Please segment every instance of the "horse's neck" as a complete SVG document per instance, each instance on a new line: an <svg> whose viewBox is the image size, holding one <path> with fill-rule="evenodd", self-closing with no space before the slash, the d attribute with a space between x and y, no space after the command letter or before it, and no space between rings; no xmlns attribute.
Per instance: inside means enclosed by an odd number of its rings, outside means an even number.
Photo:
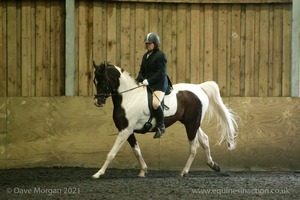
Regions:
<svg viewBox="0 0 300 200"><path fill-rule="evenodd" d="M123 73L120 78L120 85L118 89L118 92L123 92L127 90L129 90L137 86L137 85L132 78L128 75Z"/></svg>
<svg viewBox="0 0 300 200"><path fill-rule="evenodd" d="M115 96L112 96L115 109L117 109L120 107L122 107L126 109L131 109L141 102L142 101L143 103L143 98L146 94L146 91L144 87L138 87L138 86L135 82L135 81L131 76L126 74L122 74L120 78L120 85L118 88L118 92L123 94L121 98L119 95Z"/></svg>

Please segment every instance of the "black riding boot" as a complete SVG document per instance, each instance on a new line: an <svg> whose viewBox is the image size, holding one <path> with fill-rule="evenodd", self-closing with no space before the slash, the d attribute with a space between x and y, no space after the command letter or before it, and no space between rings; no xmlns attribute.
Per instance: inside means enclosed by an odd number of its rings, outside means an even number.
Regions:
<svg viewBox="0 0 300 200"><path fill-rule="evenodd" d="M164 119L164 115L163 110L161 106L158 107L158 108L154 110L154 114L153 112L155 119L156 117L157 125L157 130L153 138L160 138L165 131Z"/></svg>

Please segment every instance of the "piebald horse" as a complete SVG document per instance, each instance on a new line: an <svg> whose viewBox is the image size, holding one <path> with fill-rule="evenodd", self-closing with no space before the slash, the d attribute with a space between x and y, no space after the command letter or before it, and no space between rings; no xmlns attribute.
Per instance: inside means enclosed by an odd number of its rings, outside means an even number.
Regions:
<svg viewBox="0 0 300 200"><path fill-rule="evenodd" d="M234 113L228 108L224 104L220 95L218 86L214 81L210 81L200 84L195 84L181 83L173 85L173 89L171 93L165 96L164 103L169 109L164 111L165 119L165 126L169 127L177 121L180 121L185 127L190 146L190 154L186 164L181 173L181 177L187 175L194 159L200 143L206 154L206 162L209 167L218 172L220 171L219 165L213 161L211 156L208 137L200 127L201 123L207 113L208 120L213 116L217 118L219 129L218 127L219 136L218 145L226 140L228 149L231 150L237 146L235 140L237 133L237 125ZM107 98L111 96L113 104L113 118L115 125L119 132L114 144L107 157L101 169L91 177L98 178L104 174L107 168L123 144L127 140L132 148L141 168L138 176L143 177L147 171L147 167L136 139L134 133L140 133L150 116L147 93L147 86L137 84L130 74L119 67L104 62L99 65L93 62L95 70L94 77L94 83L96 88L95 103L96 107L102 107L105 103ZM155 130L155 118L152 119L152 128L146 132L151 132Z"/></svg>

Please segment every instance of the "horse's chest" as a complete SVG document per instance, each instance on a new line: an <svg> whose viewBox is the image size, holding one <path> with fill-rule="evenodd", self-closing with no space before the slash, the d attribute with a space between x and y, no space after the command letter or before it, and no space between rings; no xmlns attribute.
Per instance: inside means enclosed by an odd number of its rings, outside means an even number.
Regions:
<svg viewBox="0 0 300 200"><path fill-rule="evenodd" d="M120 106L116 107L115 106L113 113L113 118L115 125L119 131L122 130L126 129L127 128L129 123L126 117L126 113L124 109Z"/></svg>

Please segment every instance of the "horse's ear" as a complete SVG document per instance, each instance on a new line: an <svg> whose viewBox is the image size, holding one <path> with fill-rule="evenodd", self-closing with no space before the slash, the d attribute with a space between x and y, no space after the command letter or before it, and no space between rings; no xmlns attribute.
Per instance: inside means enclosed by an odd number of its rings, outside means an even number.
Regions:
<svg viewBox="0 0 300 200"><path fill-rule="evenodd" d="M96 70L98 67L93 59L93 65Z"/></svg>
<svg viewBox="0 0 300 200"><path fill-rule="evenodd" d="M108 66L107 62L104 62L103 64L104 72L107 73L107 70Z"/></svg>

